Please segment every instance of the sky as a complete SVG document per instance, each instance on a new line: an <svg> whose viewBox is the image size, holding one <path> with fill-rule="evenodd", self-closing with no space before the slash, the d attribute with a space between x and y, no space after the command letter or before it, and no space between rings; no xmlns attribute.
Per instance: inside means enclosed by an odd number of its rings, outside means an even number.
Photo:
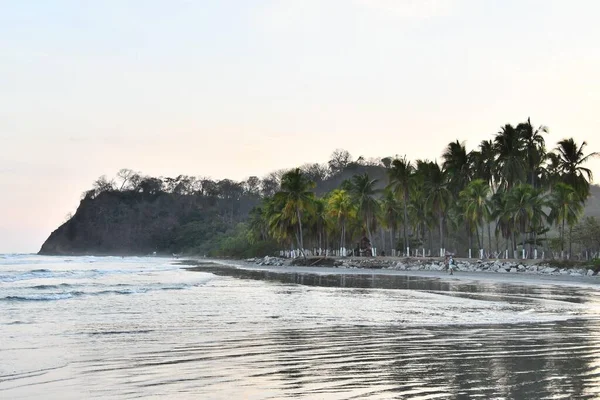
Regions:
<svg viewBox="0 0 600 400"><path fill-rule="evenodd" d="M410 159L439 159L446 144L459 138L472 150L482 139L490 139L506 123L518 124L531 116L532 124L548 126L547 147L568 136L588 143L587 151L600 151L600 23L600 2L593 0L173 0L0 0L0 252L37 252L48 235L75 212L83 192L101 175L114 176L119 169L128 168L154 176L194 175L237 180L311 162L326 162L335 148L347 149L354 157L406 156ZM600 159L588 164L600 181Z"/></svg>

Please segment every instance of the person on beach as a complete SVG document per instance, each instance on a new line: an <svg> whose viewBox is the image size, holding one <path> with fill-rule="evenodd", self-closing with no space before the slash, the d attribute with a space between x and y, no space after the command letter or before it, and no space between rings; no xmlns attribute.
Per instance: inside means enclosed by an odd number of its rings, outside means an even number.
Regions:
<svg viewBox="0 0 600 400"><path fill-rule="evenodd" d="M451 255L448 260L448 270L450 275L453 275L454 266L453 261L453 259Z"/></svg>

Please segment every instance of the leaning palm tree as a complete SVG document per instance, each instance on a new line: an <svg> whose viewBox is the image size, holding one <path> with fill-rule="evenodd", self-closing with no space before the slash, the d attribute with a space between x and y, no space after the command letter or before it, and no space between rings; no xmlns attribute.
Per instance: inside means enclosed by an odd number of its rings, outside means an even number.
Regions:
<svg viewBox="0 0 600 400"><path fill-rule="evenodd" d="M312 209L314 202L314 182L310 181L298 167L287 172L282 176L281 183L281 190L275 194L274 199L284 205L282 211L283 217L290 219L292 225L296 227L297 231L295 233L297 245L304 257L306 257L304 250L302 222L302 214Z"/></svg>
<svg viewBox="0 0 600 400"><path fill-rule="evenodd" d="M370 243L374 245L371 229L375 227L376 220L375 219L379 206L379 204L376 197L381 190L376 188L376 185L379 179L370 179L367 173L359 175L354 175L349 185L349 191L356 205L358 214L360 215L363 220L365 229L367 233Z"/></svg>
<svg viewBox="0 0 600 400"><path fill-rule="evenodd" d="M562 253L564 250L564 242L565 224L569 226L570 230L576 224L583 212L583 202L578 192L571 186L565 183L558 183L554 187L550 197L550 203L551 207L550 220L554 222L560 229L561 251Z"/></svg>
<svg viewBox="0 0 600 400"><path fill-rule="evenodd" d="M389 182L388 188L400 199L402 199L404 212L403 232L404 236L404 249L408 249L409 245L407 232L408 218L408 206L411 186L415 170L410 161L408 161L406 157L394 159L391 165L391 168L387 170L388 174Z"/></svg>
<svg viewBox="0 0 600 400"><path fill-rule="evenodd" d="M563 175L563 182L573 187L580 197L585 200L589 195L589 191L590 183L593 178L591 170L582 166L586 162L591 158L599 155L596 151L585 156L583 150L587 144L584 140L580 146L577 145L573 138L560 140L556 149L559 157L560 169Z"/></svg>

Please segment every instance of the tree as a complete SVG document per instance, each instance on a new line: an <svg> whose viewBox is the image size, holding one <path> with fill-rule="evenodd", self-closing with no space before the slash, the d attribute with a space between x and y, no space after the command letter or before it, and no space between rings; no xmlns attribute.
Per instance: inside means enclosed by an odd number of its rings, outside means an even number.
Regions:
<svg viewBox="0 0 600 400"><path fill-rule="evenodd" d="M401 220L402 206L393 191L389 189L386 189L383 194L380 207L383 225L390 229L390 251L394 250L396 249L395 242L395 232L398 226L398 221Z"/></svg>
<svg viewBox="0 0 600 400"><path fill-rule="evenodd" d="M470 226L475 227L478 245L480 249L483 247L483 220L487 213L487 205L490 188L487 183L482 179L476 179L471 181L464 190L460 192L459 197L462 208L463 216ZM481 239L479 238L478 226L482 226L481 235Z"/></svg>
<svg viewBox="0 0 600 400"><path fill-rule="evenodd" d="M483 140L479 145L479 150L470 152L470 159L473 170L473 177L476 179L482 179L490 185L493 185L494 177L495 159L496 155L493 141L489 140Z"/></svg>
<svg viewBox="0 0 600 400"><path fill-rule="evenodd" d="M511 125L507 124L502 129L494 138L495 149L497 156L497 165L495 175L496 180L504 189L509 190L514 185L525 182L526 178L526 158L523 151L523 147L522 138L518 131Z"/></svg>
<svg viewBox="0 0 600 400"><path fill-rule="evenodd" d="M531 186L536 187L537 183L537 176L540 175L540 168L545 158L545 141L542 134L548 132L548 128L542 125L537 128L534 128L531 123L530 118L528 118L527 122L519 124L516 129L518 132L523 145L526 159L528 180L527 181Z"/></svg>
<svg viewBox="0 0 600 400"><path fill-rule="evenodd" d="M457 140L448 144L442 156L444 161L443 164L443 168L447 173L449 181L449 188L455 197L464 189L470 180L472 174L471 161L466 149L464 142L461 143Z"/></svg>
<svg viewBox="0 0 600 400"><path fill-rule="evenodd" d="M377 179L371 179L367 173L353 176L350 186L350 193L357 207L357 211L363 220L368 237L372 245L374 245L371 229L375 225L376 221L375 217L379 206L375 196L381 191L376 188Z"/></svg>
<svg viewBox="0 0 600 400"><path fill-rule="evenodd" d="M302 214L312 208L314 199L314 193L312 190L314 187L314 182L310 181L302 172L298 167L284 174L281 181L281 190L275 194L275 199L283 204L282 216L289 219L291 225L297 227L296 238L298 247L305 258L303 238L302 219Z"/></svg>
<svg viewBox="0 0 600 400"><path fill-rule="evenodd" d="M129 187L131 187L131 182L133 177L137 175L139 176L139 174L132 170L130 169L124 168L119 170L117 174L117 178L121 181L121 183L118 190L121 191L128 188Z"/></svg>
<svg viewBox="0 0 600 400"><path fill-rule="evenodd" d="M564 244L565 224L567 224L571 229L573 225L576 224L583 211L583 202L578 192L571 186L565 183L557 183L553 189L550 199L550 204L552 208L550 215L550 219L560 228L561 252L564 251ZM571 252L571 242L569 245L569 252Z"/></svg>
<svg viewBox="0 0 600 400"><path fill-rule="evenodd" d="M544 214L543 208L545 207L545 203L542 197L542 193L529 184L520 184L512 189L508 194L506 207L506 211L511 219L514 229L522 235L522 245L525 250L526 235L529 231L533 231L532 226L541 222L541 218Z"/></svg>
<svg viewBox="0 0 600 400"><path fill-rule="evenodd" d="M330 195L327 202L327 211L328 215L335 219L340 226L340 231L341 235L340 240L340 247L345 248L346 246L346 226L348 220L356 216L356 210L349 193L342 189L336 189Z"/></svg>
<svg viewBox="0 0 600 400"><path fill-rule="evenodd" d="M349 165L352 161L352 157L350 153L346 150L340 149L336 149L332 154L328 165L332 175L338 174Z"/></svg>
<svg viewBox="0 0 600 400"><path fill-rule="evenodd" d="M103 192L106 192L115 190L115 185L113 180L108 180L105 175L101 175L93 184L93 190L95 191L95 195L97 195Z"/></svg>
<svg viewBox="0 0 600 400"><path fill-rule="evenodd" d="M444 248L444 220L452 198L452 194L448 187L447 172L435 162L430 162L423 172L424 174L424 189L427 194L426 201L428 207L438 218L440 242L441 248Z"/></svg>
<svg viewBox="0 0 600 400"><path fill-rule="evenodd" d="M406 157L394 159L392 163L391 168L387 170L390 184L387 186L393 191L395 195L403 201L404 217L403 227L404 239L404 250L408 248L409 244L407 232L408 218L408 207L411 185L414 172L414 168L410 161L408 161Z"/></svg>
<svg viewBox="0 0 600 400"><path fill-rule="evenodd" d="M589 186L593 178L591 170L582 166L586 162L591 158L598 156L597 151L584 156L583 150L587 144L584 140L579 147L576 143L573 138L560 140L556 149L557 153L558 151L560 170L563 174L564 182L572 187L584 201L589 195Z"/></svg>

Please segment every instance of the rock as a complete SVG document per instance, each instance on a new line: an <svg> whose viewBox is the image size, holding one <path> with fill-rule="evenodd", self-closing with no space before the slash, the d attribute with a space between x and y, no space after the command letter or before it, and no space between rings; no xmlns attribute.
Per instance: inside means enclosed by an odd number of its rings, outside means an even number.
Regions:
<svg viewBox="0 0 600 400"><path fill-rule="evenodd" d="M541 272L546 274L550 274L556 272L558 269L554 267L545 267Z"/></svg>
<svg viewBox="0 0 600 400"><path fill-rule="evenodd" d="M594 273L595 272L591 269L589 269L586 274L588 276L592 276Z"/></svg>
<svg viewBox="0 0 600 400"><path fill-rule="evenodd" d="M520 264L517 266L517 270L520 272L524 271L527 268L524 265Z"/></svg>
<svg viewBox="0 0 600 400"><path fill-rule="evenodd" d="M510 269L509 272L513 273L517 273L518 269L514 267Z"/></svg>

